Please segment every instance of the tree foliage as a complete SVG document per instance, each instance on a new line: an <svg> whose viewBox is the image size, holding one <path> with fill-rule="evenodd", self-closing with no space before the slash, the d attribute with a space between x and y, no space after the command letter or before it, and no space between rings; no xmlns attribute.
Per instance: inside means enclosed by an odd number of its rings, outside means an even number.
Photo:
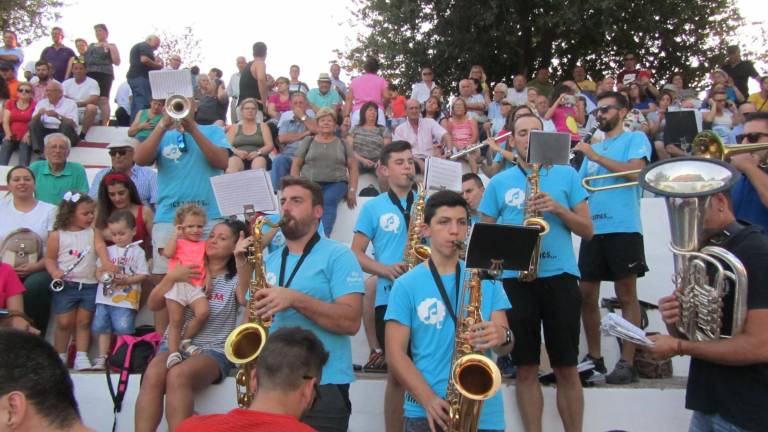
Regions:
<svg viewBox="0 0 768 432"><path fill-rule="evenodd" d="M618 72L622 65L622 55L628 51L636 52L641 60L641 67L650 69L658 80L667 81L672 72L682 72L688 83L699 84L711 68L725 60L725 46L734 40L735 32L743 22L733 0L355 0L351 23L362 28L351 48L338 54L348 68L357 69L366 55L373 55L382 62L382 74L397 82L418 82L421 65L434 66L436 82L450 89L456 89L456 82L467 76L472 64L482 64L490 82L508 82L517 72L531 77L537 68L549 66L555 80L567 79L574 65L582 64L593 79Z"/></svg>
<svg viewBox="0 0 768 432"><path fill-rule="evenodd" d="M16 32L22 45L27 45L33 41L45 36L49 33L48 25L61 17L58 11L64 3L58 0L2 0L0 3L0 30L12 30Z"/></svg>
<svg viewBox="0 0 768 432"><path fill-rule="evenodd" d="M203 58L201 46L201 40L195 36L191 26L187 26L177 33L164 30L155 32L160 39L160 45L156 53L167 63L169 58L173 55L177 55L181 58L183 67L190 67L194 65L199 65Z"/></svg>

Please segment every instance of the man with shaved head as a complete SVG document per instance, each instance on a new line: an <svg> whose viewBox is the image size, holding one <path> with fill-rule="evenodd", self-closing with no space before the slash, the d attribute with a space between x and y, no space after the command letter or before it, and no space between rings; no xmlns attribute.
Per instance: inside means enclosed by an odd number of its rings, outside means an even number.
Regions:
<svg viewBox="0 0 768 432"><path fill-rule="evenodd" d="M154 35L150 35L142 42L138 43L131 48L129 56L130 66L126 76L133 95L131 103L131 122L140 110L148 108L152 98L148 72L152 70L158 70L163 68L164 64L161 58L157 57L154 53L160 46L160 38Z"/></svg>

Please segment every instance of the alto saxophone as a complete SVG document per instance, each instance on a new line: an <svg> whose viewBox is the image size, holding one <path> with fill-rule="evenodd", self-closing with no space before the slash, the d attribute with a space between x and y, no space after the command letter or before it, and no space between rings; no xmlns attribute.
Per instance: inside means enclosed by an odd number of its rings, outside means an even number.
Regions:
<svg viewBox="0 0 768 432"><path fill-rule="evenodd" d="M450 406L449 414L450 418L450 424L446 432L472 432L477 430L481 411L484 401L490 398L498 391L501 381L501 372L495 363L480 352L474 351L468 339L470 326L482 321L481 310L482 298L480 269L467 269L469 276L462 289L460 314L457 318L455 344L451 365L451 371L446 395L446 399ZM464 300L468 293L469 299L465 304Z"/></svg>
<svg viewBox="0 0 768 432"><path fill-rule="evenodd" d="M233 363L241 366L236 376L236 393L238 405L242 408L246 408L251 404L253 389L250 388L250 377L254 362L265 345L269 328L272 324L272 317L262 318L256 313L256 295L258 291L267 288L266 273L263 257L262 229L265 224L276 229L283 225L285 221L281 220L277 223L270 223L266 217L260 217L254 222L252 230L253 243L248 247L247 260L253 268L253 274L249 284L249 298L246 306L247 322L236 327L228 336L225 342L224 348L227 359Z"/></svg>
<svg viewBox="0 0 768 432"><path fill-rule="evenodd" d="M417 197L414 204L408 227L408 231L406 244L403 256L403 260L409 271L417 265L431 257L431 249L427 246L422 244L422 239L421 232L424 219L424 210L426 199L426 189L423 183L417 183Z"/></svg>
<svg viewBox="0 0 768 432"><path fill-rule="evenodd" d="M540 164L531 164L531 171L526 180L527 185L526 189L525 206L523 225L527 227L537 227L539 230L539 235L536 242L531 259L528 270L519 272L519 279L526 282L529 282L536 279L537 275L540 251L541 239L549 230L549 225L538 210L534 209L531 202L540 193Z"/></svg>

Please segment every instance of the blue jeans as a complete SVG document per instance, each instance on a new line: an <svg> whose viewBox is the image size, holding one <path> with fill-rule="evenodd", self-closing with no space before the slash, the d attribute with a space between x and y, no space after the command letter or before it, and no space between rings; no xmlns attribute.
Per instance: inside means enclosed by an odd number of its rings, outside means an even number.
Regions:
<svg viewBox="0 0 768 432"><path fill-rule="evenodd" d="M716 413L711 415L696 411L693 412L689 428L689 432L746 432L746 430L731 423Z"/></svg>
<svg viewBox="0 0 768 432"><path fill-rule="evenodd" d="M323 212L322 221L326 237L330 238L337 214L337 208L340 201L346 196L348 183L344 180L339 182L325 183L320 183L323 194Z"/></svg>
<svg viewBox="0 0 768 432"><path fill-rule="evenodd" d="M280 189L280 181L283 176L289 175L293 158L293 155L278 154L273 160L272 163L272 167L271 174L273 187L276 191Z"/></svg>
<svg viewBox="0 0 768 432"><path fill-rule="evenodd" d="M152 97L150 82L148 78L144 77L135 77L127 80L132 92L131 109L131 123L140 110L149 108Z"/></svg>

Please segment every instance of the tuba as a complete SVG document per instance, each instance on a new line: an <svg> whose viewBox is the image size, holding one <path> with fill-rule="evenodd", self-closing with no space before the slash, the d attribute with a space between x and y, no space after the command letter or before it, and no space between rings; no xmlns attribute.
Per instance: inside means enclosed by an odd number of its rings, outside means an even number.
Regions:
<svg viewBox="0 0 768 432"><path fill-rule="evenodd" d="M431 249L427 246L422 244L421 227L424 220L424 210L426 199L426 189L423 183L419 182L417 185L417 196L413 208L408 227L408 231L405 248L403 256L403 260L406 264L409 271L417 265L431 257Z"/></svg>
<svg viewBox="0 0 768 432"><path fill-rule="evenodd" d="M242 408L247 408L251 403L253 389L250 388L250 377L253 364L267 342L268 330L272 323L272 317L262 319L256 312L256 292L267 287L266 274L263 258L262 229L264 225L277 228L283 224L282 220L274 224L268 221L267 217L259 217L254 223L252 228L253 244L248 247L248 255L247 259L254 272L249 285L249 299L246 306L247 322L236 327L226 338L224 349L227 359L233 363L242 366L236 376L236 393L238 405Z"/></svg>
<svg viewBox="0 0 768 432"><path fill-rule="evenodd" d="M482 321L481 311L482 299L481 282L481 269L466 269L469 275L462 289L460 314L457 318L456 328L455 345L451 363L451 370L446 395L446 399L450 406L449 414L450 420L450 425L446 432L472 432L477 430L483 403L497 392L501 383L501 374L499 369L493 361L480 352L475 352L468 340L469 328L474 324Z"/></svg>
<svg viewBox="0 0 768 432"><path fill-rule="evenodd" d="M706 210L712 195L728 190L739 178L734 168L718 159L707 159L696 157L681 157L658 162L645 168L640 176L640 184L646 190L665 197L671 230L671 249L674 260L674 272L673 281L676 287L676 294L681 305L681 316L676 326L678 331L693 341L711 340L733 336L741 332L746 317L747 285L747 275L744 266L735 255L723 248L715 246L702 246L706 239L703 227ZM733 291L732 319L730 323L723 321L724 297Z"/></svg>
<svg viewBox="0 0 768 432"><path fill-rule="evenodd" d="M538 227L540 232L534 248L528 270L519 273L519 279L526 282L529 282L537 278L537 274L540 251L541 238L549 231L549 225L538 210L533 209L531 205L532 200L540 191L540 164L531 164L531 171L526 180L527 182L523 225L527 227Z"/></svg>

